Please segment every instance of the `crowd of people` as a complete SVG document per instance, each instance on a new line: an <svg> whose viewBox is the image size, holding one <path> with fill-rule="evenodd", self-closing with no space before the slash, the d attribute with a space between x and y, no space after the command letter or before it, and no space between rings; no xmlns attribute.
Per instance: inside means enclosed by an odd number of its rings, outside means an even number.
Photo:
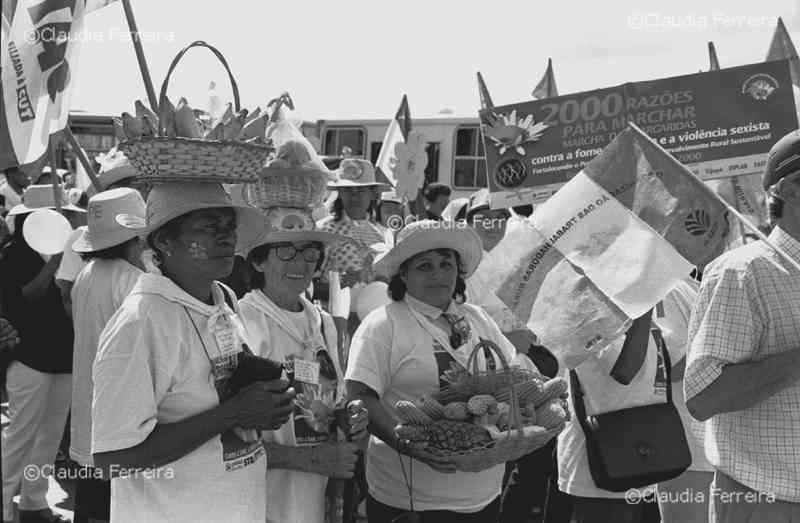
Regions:
<svg viewBox="0 0 800 523"><path fill-rule="evenodd" d="M800 130L783 137L770 152L763 179L772 229L768 239L707 256L715 261L698 268L618 339L570 369L499 299L481 271L510 228L525 227L533 206L492 209L487 188L451 202L451 188L434 182L423 188L424 209L414 207L377 179L374 166L367 160L346 157L335 172L317 160L292 156L303 145L283 143L265 168L280 174L288 161L294 171L328 179L324 194L305 193L289 204L255 206L237 187L204 181L145 184L121 152L112 151L99 175L100 186L80 197L58 186L65 173L11 167L0 183L5 208L0 239L0 361L9 421L2 438L3 522L66 522L47 502L48 478L61 446L82 473L75 478L74 521L349 522L483 522L612 523L788 522L800 519L800 387L798 383L800 283ZM397 402L437 394L448 371L467 368L470 351L481 340L492 341L511 366L568 379L571 417L557 439L516 461L474 472L460 472L451 460L417 452L396 437ZM611 487L604 474L633 460L620 447L611 462L598 464L597 424L618 419L617 434L645 431L642 407L667 406L677 423L660 431L679 435L667 443L650 433L641 436L659 452L686 453L686 466L665 480L648 481L647 465L635 464L645 478L626 490ZM58 208L74 230L62 254L45 255L33 250L25 234L25 222L36 210ZM488 355L477 364L483 371L501 364Z"/></svg>

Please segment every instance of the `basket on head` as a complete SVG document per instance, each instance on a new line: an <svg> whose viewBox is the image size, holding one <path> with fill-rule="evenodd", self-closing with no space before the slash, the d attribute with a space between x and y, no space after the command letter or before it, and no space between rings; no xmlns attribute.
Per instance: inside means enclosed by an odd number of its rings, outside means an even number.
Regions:
<svg viewBox="0 0 800 523"><path fill-rule="evenodd" d="M278 146L275 157L262 169L256 182L248 185L248 199L251 204L262 209L277 207L286 207L312 209L322 205L326 195L326 186L331 174L315 153L308 143L299 137L284 142ZM292 124L285 122L287 126Z"/></svg>
<svg viewBox="0 0 800 523"><path fill-rule="evenodd" d="M126 155L137 171L140 181L153 182L191 181L197 182L234 183L251 182L255 181L271 150L268 145L230 140L209 140L198 138L163 136L143 136L139 138L126 140L120 143L119 147ZM194 47L205 47L212 51L225 67L232 85L236 113L240 112L240 100L238 87L226 61L219 51L212 46L202 41L196 41L185 48L173 59L161 89L159 104L163 108L167 99L166 92L171 75L180 60L188 50ZM157 133L160 134L165 125L165 111L159 111Z"/></svg>

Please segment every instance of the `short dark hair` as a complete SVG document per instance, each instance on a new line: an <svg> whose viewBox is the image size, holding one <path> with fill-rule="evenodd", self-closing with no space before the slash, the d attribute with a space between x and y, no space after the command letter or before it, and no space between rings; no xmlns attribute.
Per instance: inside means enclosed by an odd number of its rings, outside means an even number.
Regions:
<svg viewBox="0 0 800 523"><path fill-rule="evenodd" d="M133 242L137 242L139 238L133 238L121 243L107 248L89 252L80 253L80 257L87 262L93 259L103 259L107 260L120 259L125 257L125 251Z"/></svg>
<svg viewBox="0 0 800 523"><path fill-rule="evenodd" d="M249 282L249 286L250 290L262 289L265 283L265 279L263 273L257 270L252 266L263 263L267 258L270 250L280 244L278 243L271 243L258 246L251 250L246 259L250 275ZM325 258L325 250L323 242L313 241L320 249L322 254L316 265L315 271L319 271L323 265Z"/></svg>
<svg viewBox="0 0 800 523"><path fill-rule="evenodd" d="M424 195L425 199L429 202L433 202L440 196L451 196L452 190L447 185L440 183L436 182L430 184L425 188Z"/></svg>
<svg viewBox="0 0 800 523"><path fill-rule="evenodd" d="M528 204L526 205L521 205L512 207L514 211L517 215L527 217L531 215L533 211L533 204Z"/></svg>
<svg viewBox="0 0 800 523"><path fill-rule="evenodd" d="M392 276L388 285L388 294L393 301L401 301L405 296L407 288L405 283L400 276L407 271L409 263L416 255L402 262L398 270L398 273ZM459 253L450 249L433 249L437 251L453 252L455 257L458 270L454 292L452 297L461 303L466 302L466 291L465 274Z"/></svg>

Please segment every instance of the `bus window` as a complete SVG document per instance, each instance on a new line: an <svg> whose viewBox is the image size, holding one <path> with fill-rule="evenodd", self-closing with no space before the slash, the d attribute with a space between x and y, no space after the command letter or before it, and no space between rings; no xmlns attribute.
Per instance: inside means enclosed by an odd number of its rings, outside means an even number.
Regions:
<svg viewBox="0 0 800 523"><path fill-rule="evenodd" d="M453 167L453 188L460 189L473 189L487 187L486 169L487 169L482 139L479 126L461 126L456 130Z"/></svg>
<svg viewBox="0 0 800 523"><path fill-rule="evenodd" d="M363 128L357 127L334 127L332 128L327 128L325 132L324 139L323 154L329 156L339 156L344 147L348 147L352 150L353 156L363 158L365 154L365 138L366 134Z"/></svg>

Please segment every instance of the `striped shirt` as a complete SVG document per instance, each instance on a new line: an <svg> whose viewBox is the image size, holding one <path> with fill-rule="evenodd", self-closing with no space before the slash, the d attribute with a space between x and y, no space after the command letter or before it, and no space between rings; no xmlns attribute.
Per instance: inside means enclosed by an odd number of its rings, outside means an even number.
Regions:
<svg viewBox="0 0 800 523"><path fill-rule="evenodd" d="M800 272L763 242L757 241L724 254L707 268L689 327L690 344L684 383L686 398L690 399L707 387L719 377L724 365L758 361L770 356L800 347ZM739 482L757 491L775 495L778 499L800 503L800 384L796 384L760 403L742 411L718 414L706 422L705 445L706 456L715 467ZM800 243L777 226L769 237L770 241L800 262Z"/></svg>

